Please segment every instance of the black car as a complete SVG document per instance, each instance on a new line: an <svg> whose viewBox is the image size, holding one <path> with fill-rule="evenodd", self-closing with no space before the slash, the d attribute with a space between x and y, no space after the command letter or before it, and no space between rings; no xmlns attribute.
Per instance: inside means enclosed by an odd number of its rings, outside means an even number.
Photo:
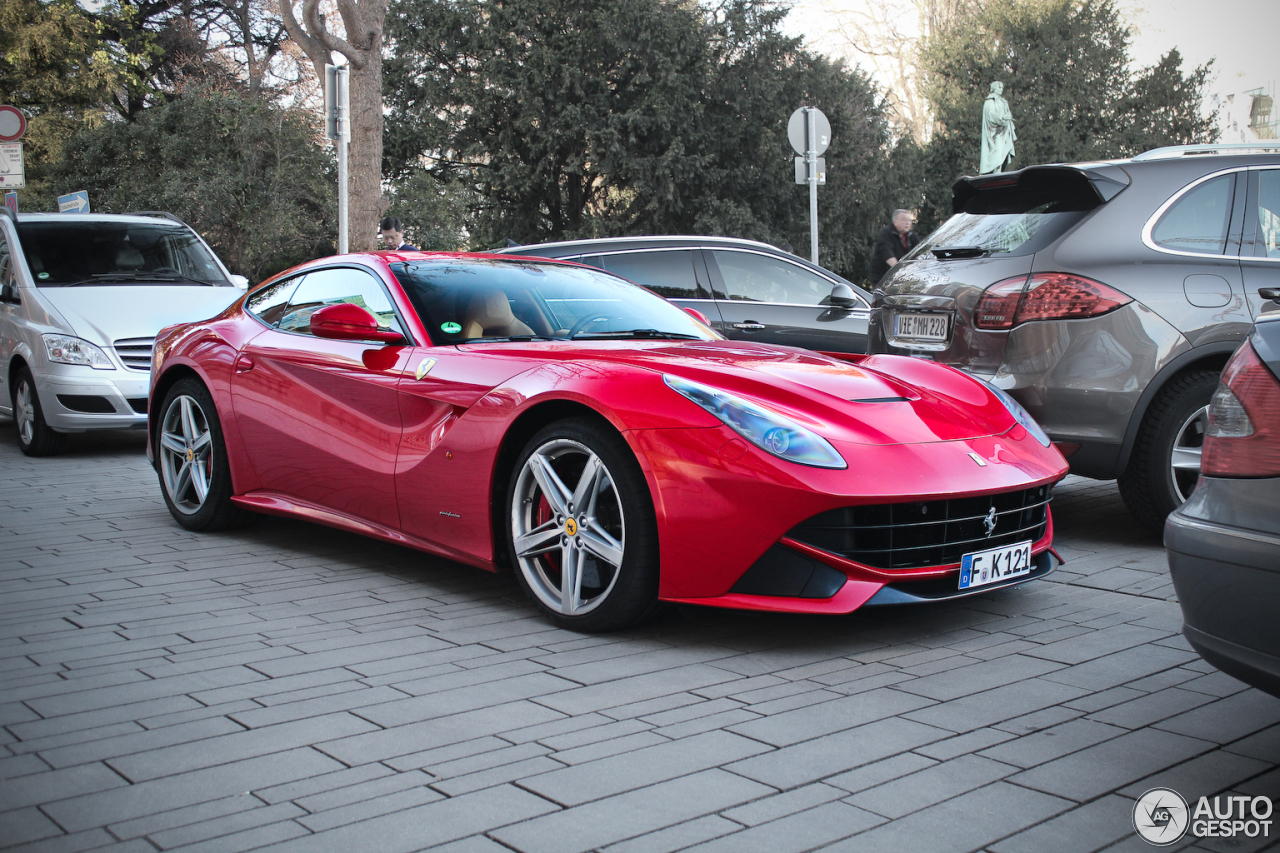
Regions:
<svg viewBox="0 0 1280 853"><path fill-rule="evenodd" d="M1280 548L1280 308L1260 316L1250 337L1228 363L1210 405L1200 481L1188 501L1168 518L1164 535L1171 575L1184 616L1184 634L1197 653L1219 669L1269 693L1280 696ZM1280 297L1280 289L1262 289L1263 296Z"/></svg>
<svg viewBox="0 0 1280 853"><path fill-rule="evenodd" d="M507 247L501 253L569 260L602 268L645 286L684 308L692 308L707 317L713 327L728 338L788 345L829 352L866 353L870 294L832 272L785 251L763 243L730 238L687 236L654 236L571 241Z"/></svg>

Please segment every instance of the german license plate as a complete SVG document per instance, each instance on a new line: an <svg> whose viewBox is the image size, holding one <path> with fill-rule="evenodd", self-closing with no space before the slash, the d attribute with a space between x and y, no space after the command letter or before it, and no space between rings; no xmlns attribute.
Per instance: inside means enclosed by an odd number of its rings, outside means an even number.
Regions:
<svg viewBox="0 0 1280 853"><path fill-rule="evenodd" d="M896 313L894 320L894 337L931 341L945 341L947 337L947 316L942 314L910 313Z"/></svg>
<svg viewBox="0 0 1280 853"><path fill-rule="evenodd" d="M1031 540L1013 545L963 555L959 583L959 589L968 589L1003 582L1021 576L1029 574L1032 568L1031 557Z"/></svg>

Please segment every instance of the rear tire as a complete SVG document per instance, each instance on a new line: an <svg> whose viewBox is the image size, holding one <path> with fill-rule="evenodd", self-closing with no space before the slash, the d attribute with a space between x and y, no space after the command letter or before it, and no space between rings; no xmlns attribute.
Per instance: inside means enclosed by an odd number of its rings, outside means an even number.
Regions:
<svg viewBox="0 0 1280 853"><path fill-rule="evenodd" d="M233 489L223 434L213 398L202 382L189 376L178 381L168 392L161 407L156 444L157 467L163 498L172 516L184 528L195 531L211 531L238 527L255 522L262 517L231 503Z"/></svg>
<svg viewBox="0 0 1280 853"><path fill-rule="evenodd" d="M20 448L26 456L41 457L55 454L64 449L67 439L66 434L53 430L45 420L33 376L28 367L22 367L15 376L12 391L12 410Z"/></svg>
<svg viewBox="0 0 1280 853"><path fill-rule="evenodd" d="M647 619L658 608L659 550L655 513L647 482L627 443L612 429L590 418L573 418L548 425L530 440L517 460L507 491L506 531L509 554L520 586L543 614L560 627L585 632L617 630Z"/></svg>
<svg viewBox="0 0 1280 853"><path fill-rule="evenodd" d="M1175 378L1157 394L1145 415L1137 436L1128 466L1118 479L1120 494L1131 513L1145 526L1157 534L1162 533L1166 517L1189 497L1199 476L1201 451L1207 423L1208 405L1218 384L1220 373L1209 370L1197 370Z"/></svg>

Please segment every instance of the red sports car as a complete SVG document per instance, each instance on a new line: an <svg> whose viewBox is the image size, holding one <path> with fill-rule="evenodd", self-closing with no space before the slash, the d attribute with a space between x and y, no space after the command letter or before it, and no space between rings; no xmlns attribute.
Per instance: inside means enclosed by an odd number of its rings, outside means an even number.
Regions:
<svg viewBox="0 0 1280 853"><path fill-rule="evenodd" d="M848 613L862 606L946 599L1027 581L1051 571L1050 491L1068 467L1037 425L1007 394L951 368L897 356L840 356L725 340L692 315L644 289L589 266L506 256L383 252L312 261L272 278L212 320L166 329L156 341L149 413L150 451L169 510L184 528L208 530L244 523L260 513L290 515L400 543L490 570L511 567L535 604L559 625L580 630L611 630L643 619L662 601L804 613Z"/></svg>

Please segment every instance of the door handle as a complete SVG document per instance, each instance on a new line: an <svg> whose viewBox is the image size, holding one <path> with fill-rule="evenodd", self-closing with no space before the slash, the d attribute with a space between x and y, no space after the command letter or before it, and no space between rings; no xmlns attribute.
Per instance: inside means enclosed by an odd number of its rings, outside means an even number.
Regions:
<svg viewBox="0 0 1280 853"><path fill-rule="evenodd" d="M254 368L255 362L248 355L240 354L235 361L234 368L236 373L246 373Z"/></svg>
<svg viewBox="0 0 1280 853"><path fill-rule="evenodd" d="M763 324L752 321L733 323L734 328L750 330L761 330L767 327Z"/></svg>

